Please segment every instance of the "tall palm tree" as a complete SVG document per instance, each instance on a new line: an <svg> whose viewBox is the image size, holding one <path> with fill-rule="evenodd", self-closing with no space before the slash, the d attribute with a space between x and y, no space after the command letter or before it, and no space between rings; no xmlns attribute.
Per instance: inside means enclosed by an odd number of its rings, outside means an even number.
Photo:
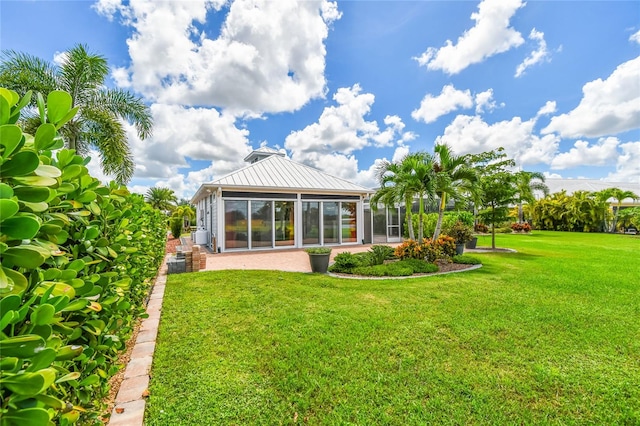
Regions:
<svg viewBox="0 0 640 426"><path fill-rule="evenodd" d="M617 225L619 213L623 200L627 198L630 198L635 200L640 198L638 195L633 192L628 190L626 191L614 187L609 189L602 191L610 197L608 198L613 198L616 202L616 207L613 220L613 223L610 230L612 233L616 232Z"/></svg>
<svg viewBox="0 0 640 426"><path fill-rule="evenodd" d="M524 223L523 207L523 203L532 204L535 200L534 191L541 191L545 196L549 194L549 189L545 183L545 176L539 172L533 172L521 171L515 174L515 182L517 189L516 200L518 204L518 219L519 223Z"/></svg>
<svg viewBox="0 0 640 426"><path fill-rule="evenodd" d="M414 233L412 217L412 209L413 201L417 196L419 203L419 212L418 239L422 241L423 233L424 199L433 199L435 191L435 176L432 156L424 151L406 155L401 161L391 163L386 161L378 166L377 173L380 188L372 198L370 203L374 206L379 202L389 205L401 202L405 203L407 225L410 239L414 239Z"/></svg>
<svg viewBox="0 0 640 426"><path fill-rule="evenodd" d="M175 203L177 202L177 198L174 193L173 189L162 187L151 187L147 192L144 197L146 202L150 204L152 207L166 212L171 211L175 208Z"/></svg>
<svg viewBox="0 0 640 426"><path fill-rule="evenodd" d="M445 144L439 144L434 147L435 155L434 169L436 174L436 185L435 192L440 200L438 212L438 218L434 232L433 239L438 238L441 228L448 197L455 199L461 199L465 195L472 195L476 190L473 185L478 181L477 171L471 165L471 157L466 155L458 156L454 155L450 147Z"/></svg>
<svg viewBox="0 0 640 426"><path fill-rule="evenodd" d="M99 150L102 169L107 175L113 175L118 182L127 184L133 175L135 166L132 153L128 143L123 121L134 123L139 138L144 139L151 135L153 122L150 109L138 98L126 91L106 88L104 84L109 72L107 61L103 56L88 52L85 45L79 44L64 53L60 65L53 64L31 55L10 50L3 51L0 66L0 86L14 90L23 96L28 90L40 91L45 98L50 91L63 90L71 94L74 107L80 107L76 116L62 127L59 132L70 149L74 149L81 155L86 155L92 146ZM28 130L37 126L39 117L33 116L24 123ZM35 106L36 96L33 100Z"/></svg>

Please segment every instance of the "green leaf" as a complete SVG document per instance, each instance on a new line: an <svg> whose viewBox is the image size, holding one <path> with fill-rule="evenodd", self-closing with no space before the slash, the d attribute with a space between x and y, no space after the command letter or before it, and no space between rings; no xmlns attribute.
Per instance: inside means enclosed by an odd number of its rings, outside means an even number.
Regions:
<svg viewBox="0 0 640 426"><path fill-rule="evenodd" d="M70 300L74 298L76 294L75 289L71 286L65 283L52 282L48 281L43 281L35 290L34 288L34 293L41 296L46 291L53 287L51 294L55 296L65 295L69 297Z"/></svg>
<svg viewBox="0 0 640 426"><path fill-rule="evenodd" d="M34 145L36 150L41 151L46 149L52 145L54 141L54 137L56 136L56 129L54 125L50 123L46 123L40 125L37 130L35 136L34 141Z"/></svg>
<svg viewBox="0 0 640 426"><path fill-rule="evenodd" d="M55 307L50 304L42 304L35 309L31 314L30 319L33 324L40 325L45 325L53 323L55 312Z"/></svg>
<svg viewBox="0 0 640 426"><path fill-rule="evenodd" d="M37 95L37 104L41 123L46 123L45 104L44 98L40 92L38 92Z"/></svg>
<svg viewBox="0 0 640 426"><path fill-rule="evenodd" d="M88 190L84 192L80 195L80 196L76 198L76 201L83 203L88 203L94 201L96 198L96 194L94 191Z"/></svg>
<svg viewBox="0 0 640 426"><path fill-rule="evenodd" d="M11 295L19 298L19 295L23 293L28 287L28 282L22 273L5 267L0 268L0 295L3 297L2 301Z"/></svg>
<svg viewBox="0 0 640 426"><path fill-rule="evenodd" d="M41 336L28 334L15 337L10 337L6 339L0 340L0 351L3 357L8 356L14 356L20 358L30 358L46 347L45 341Z"/></svg>
<svg viewBox="0 0 640 426"><path fill-rule="evenodd" d="M19 358L15 357L2 357L0 360L0 369L1 371L5 371L14 372L18 370L21 363L19 363Z"/></svg>
<svg viewBox="0 0 640 426"><path fill-rule="evenodd" d="M72 105L72 98L69 93L62 91L51 91L47 97L47 117L49 122L57 125L68 113L71 109Z"/></svg>
<svg viewBox="0 0 640 426"><path fill-rule="evenodd" d="M36 372L43 369L50 367L52 362L56 359L56 351L51 348L46 348L36 354L31 360L31 365L27 368L26 372Z"/></svg>
<svg viewBox="0 0 640 426"><path fill-rule="evenodd" d="M47 210L49 206L46 202L30 203L32 202L21 202L25 210L25 211L29 211L35 213L39 213L43 212Z"/></svg>
<svg viewBox="0 0 640 426"><path fill-rule="evenodd" d="M49 407L53 408L56 410L62 410L66 408L66 403L59 399L49 395L40 394L34 396L35 399Z"/></svg>
<svg viewBox="0 0 640 426"><path fill-rule="evenodd" d="M62 173L57 167L49 165L39 165L35 170L35 174L38 176L54 178L60 177Z"/></svg>
<svg viewBox="0 0 640 426"><path fill-rule="evenodd" d="M29 216L12 216L2 221L1 226L3 234L12 239L18 240L34 238L40 228L40 224L36 218Z"/></svg>
<svg viewBox="0 0 640 426"><path fill-rule="evenodd" d="M19 145L22 139L22 131L19 126L11 124L7 124L0 126L0 146L4 146L4 150L2 153L2 159L5 159L9 157Z"/></svg>
<svg viewBox="0 0 640 426"><path fill-rule="evenodd" d="M42 265L46 259L46 257L43 253L43 251L33 246L28 246L24 245L20 246L11 247L3 253L3 263L9 266L15 266L32 269ZM11 218L3 222L4 223L13 219Z"/></svg>
<svg viewBox="0 0 640 426"><path fill-rule="evenodd" d="M45 186L49 187L57 185L57 180L53 178L40 176L24 176L22 177L14 177L13 180L21 184L27 185L40 186Z"/></svg>
<svg viewBox="0 0 640 426"><path fill-rule="evenodd" d="M19 395L30 396L37 395L45 390L54 383L56 374L54 368L47 368L34 372L27 372L11 376L7 376L3 377L3 386Z"/></svg>
<svg viewBox="0 0 640 426"><path fill-rule="evenodd" d="M0 166L0 174L4 177L12 177L29 175L39 167L39 159L37 154L32 151L20 151L13 155Z"/></svg>
<svg viewBox="0 0 640 426"><path fill-rule="evenodd" d="M21 201L33 203L37 203L47 201L51 196L52 191L48 187L15 186L14 189L15 196Z"/></svg>
<svg viewBox="0 0 640 426"><path fill-rule="evenodd" d="M96 227L92 226L88 226L85 230L83 238L85 240L92 240L96 239L99 235L100 234L100 230Z"/></svg>
<svg viewBox="0 0 640 426"><path fill-rule="evenodd" d="M14 215L19 211L19 207L18 203L13 200L9 199L0 199L0 222Z"/></svg>
<svg viewBox="0 0 640 426"><path fill-rule="evenodd" d="M78 372L72 372L70 373L65 375L56 380L55 384L56 383L60 383L73 380L77 380L80 376L80 373ZM82 348L81 345L80 348Z"/></svg>
<svg viewBox="0 0 640 426"><path fill-rule="evenodd" d="M96 374L91 374L93 375L90 375L84 379L79 383L79 386L89 386L99 382L100 381L100 377Z"/></svg>
<svg viewBox="0 0 640 426"><path fill-rule="evenodd" d="M0 124L6 124L9 122L10 112L11 107L8 100L5 96L0 96ZM1 88L0 89L0 90L7 91L7 89Z"/></svg>
<svg viewBox="0 0 640 426"><path fill-rule="evenodd" d="M82 345L70 345L59 348L55 360L58 361L62 361L74 359L82 354L84 349ZM79 373L78 376L68 380L73 380L79 376Z"/></svg>
<svg viewBox="0 0 640 426"><path fill-rule="evenodd" d="M48 425L50 424L50 419L48 411L43 408L36 407L32 408L29 408L17 410L11 410L3 416L3 425L37 426Z"/></svg>
<svg viewBox="0 0 640 426"><path fill-rule="evenodd" d="M83 309L89 304L89 300L85 299L77 299L72 302L68 304L65 308L62 309L62 312L66 312L75 311Z"/></svg>
<svg viewBox="0 0 640 426"><path fill-rule="evenodd" d="M86 169L84 166L76 164L70 164L62 170L62 174L61 177L63 181L69 180L77 177L83 173Z"/></svg>
<svg viewBox="0 0 640 426"><path fill-rule="evenodd" d="M0 312L6 312L10 310L19 310L22 300L20 296L14 295L10 296L6 296L0 299Z"/></svg>
<svg viewBox="0 0 640 426"><path fill-rule="evenodd" d="M10 311L0 311L0 314L3 314L1 318L0 319L0 331L1 331L10 324L19 316L18 312L12 310Z"/></svg>
<svg viewBox="0 0 640 426"><path fill-rule="evenodd" d="M56 129L60 129L60 128L74 117L79 109L79 107L75 107L68 111L66 115L59 120L56 124Z"/></svg>
<svg viewBox="0 0 640 426"><path fill-rule="evenodd" d="M12 187L4 183L0 183L0 199L9 199L13 197L13 192L14 194Z"/></svg>

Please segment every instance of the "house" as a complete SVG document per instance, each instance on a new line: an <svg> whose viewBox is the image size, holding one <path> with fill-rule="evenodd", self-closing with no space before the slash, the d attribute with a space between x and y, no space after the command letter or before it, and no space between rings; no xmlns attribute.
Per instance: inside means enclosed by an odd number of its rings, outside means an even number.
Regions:
<svg viewBox="0 0 640 426"><path fill-rule="evenodd" d="M267 147L262 147L253 151L243 160L250 165L211 182L202 184L191 200L196 209L196 242L219 252L250 250L352 245L365 243L395 241L400 239L399 209L381 210L372 215L368 205L368 199L374 191L286 158L285 154Z"/></svg>

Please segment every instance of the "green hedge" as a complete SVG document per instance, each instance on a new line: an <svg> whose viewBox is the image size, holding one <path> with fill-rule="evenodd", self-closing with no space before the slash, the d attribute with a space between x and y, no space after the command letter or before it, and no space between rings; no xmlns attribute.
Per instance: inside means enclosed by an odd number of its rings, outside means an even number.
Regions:
<svg viewBox="0 0 640 426"><path fill-rule="evenodd" d="M108 381L122 366L116 363L138 318L144 315L144 305L153 279L163 258L166 239L165 217L145 203L141 196L130 194L125 187L115 185L105 186L89 175L86 165L88 160L63 147L63 142L57 135L57 130L74 116L70 94L56 91L49 94L46 102L39 96L38 101L40 125L33 136L24 134L18 124L21 109L29 103L30 93L21 100L15 92L0 88L0 328L0 425L68 424L78 422L90 422L102 414L104 397L108 394Z"/></svg>

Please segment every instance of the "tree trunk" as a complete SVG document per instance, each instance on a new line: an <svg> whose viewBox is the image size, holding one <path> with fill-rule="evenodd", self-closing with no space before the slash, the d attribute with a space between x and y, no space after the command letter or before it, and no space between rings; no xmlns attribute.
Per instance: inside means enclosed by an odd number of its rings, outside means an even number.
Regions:
<svg viewBox="0 0 640 426"><path fill-rule="evenodd" d="M422 195L420 195L419 204L419 220L418 237L418 241L421 242L424 236L423 225L423 215L424 207Z"/></svg>
<svg viewBox="0 0 640 426"><path fill-rule="evenodd" d="M518 219L520 224L522 224L524 222L523 211L523 206L522 202L519 202L518 207Z"/></svg>
<svg viewBox="0 0 640 426"><path fill-rule="evenodd" d="M411 200L405 200L406 218L408 229L408 233L409 239L414 240L415 240L415 235L413 227L412 218L412 205L410 201Z"/></svg>
<svg viewBox="0 0 640 426"><path fill-rule="evenodd" d="M492 249L494 249L496 248L495 241L495 224L492 223Z"/></svg>
<svg viewBox="0 0 640 426"><path fill-rule="evenodd" d="M441 196L441 200L439 208L438 217L433 237L433 241L437 239L440 233L443 219L444 212L446 205L446 194L442 192Z"/></svg>

